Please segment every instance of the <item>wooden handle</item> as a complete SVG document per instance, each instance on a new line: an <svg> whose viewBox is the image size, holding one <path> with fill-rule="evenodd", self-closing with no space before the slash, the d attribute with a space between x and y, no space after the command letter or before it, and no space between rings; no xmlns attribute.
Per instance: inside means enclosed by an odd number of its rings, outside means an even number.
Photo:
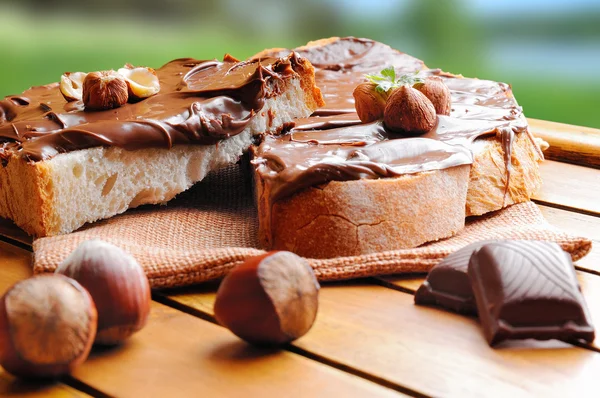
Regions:
<svg viewBox="0 0 600 398"><path fill-rule="evenodd" d="M544 152L545 157L549 159L592 167L596 168L600 168L600 130L592 128L571 125L528 118L530 129L533 135L542 139L549 143L550 147Z"/></svg>

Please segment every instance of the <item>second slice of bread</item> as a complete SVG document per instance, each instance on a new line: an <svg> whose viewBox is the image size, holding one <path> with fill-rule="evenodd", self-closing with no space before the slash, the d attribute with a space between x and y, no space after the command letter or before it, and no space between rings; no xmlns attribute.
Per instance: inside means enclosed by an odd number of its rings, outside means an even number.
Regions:
<svg viewBox="0 0 600 398"><path fill-rule="evenodd" d="M259 215L259 239L265 249L288 250L307 257L323 258L358 255L413 247L452 236L463 228L466 217L484 214L501 209L509 205L529 200L541 184L538 164L544 158L529 131L525 129L514 134L510 156L507 163L501 137L487 134L469 145L474 159L473 164L400 176L395 178L365 179L331 182L307 188L281 199L273 199L263 162L257 161L255 169L256 193ZM315 65L324 62L317 74L317 81L322 71L326 83L334 80L335 72L342 78L346 72L339 72L329 65L333 59L343 65L343 59L351 54L387 53L399 58L401 65L418 66L419 61L379 43L361 39L333 38L312 42L298 50L310 58ZM348 85L348 92L328 91L327 83L322 88L326 99L346 95L352 104L351 94L353 87L361 81L362 75L358 72L355 85ZM360 62L380 68L382 61L377 56L361 57L349 67L360 66ZM505 90L506 100L515 102L511 90ZM277 53L284 49L265 50L261 55ZM526 121L522 115L517 120L526 127Z"/></svg>
<svg viewBox="0 0 600 398"><path fill-rule="evenodd" d="M520 134L514 142L509 189L505 197L506 173L501 146L495 138L480 139L474 147L475 164L384 179L365 179L350 181L333 181L323 185L309 188L284 199L272 201L266 184L259 173L255 173L259 218L259 238L263 247L291 251L303 256L314 258L326 258L357 255L412 247L452 236L463 228L467 216L484 214L512 204L527 201L532 193L540 187L541 180L537 171L540 158L526 134Z"/></svg>

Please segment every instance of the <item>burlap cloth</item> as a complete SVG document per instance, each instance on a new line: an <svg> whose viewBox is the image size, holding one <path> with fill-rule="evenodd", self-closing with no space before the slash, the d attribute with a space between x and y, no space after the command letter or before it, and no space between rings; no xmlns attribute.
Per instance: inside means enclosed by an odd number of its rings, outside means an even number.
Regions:
<svg viewBox="0 0 600 398"><path fill-rule="evenodd" d="M97 237L121 247L133 255L145 269L153 288L161 288L188 285L223 277L228 271L248 257L263 253L257 247L257 220L249 178L235 165L210 175L203 181L165 206L146 206L128 211L124 214L85 227L71 234L34 240L34 272L51 272L80 242ZM398 273L426 272L446 255L472 242L487 239L523 239L555 241L576 260L584 256L591 248L591 241L584 238L571 236L548 224L534 203L522 203L488 215L469 220L464 230L454 237L413 249L398 250L359 256L309 261L321 282Z"/></svg>

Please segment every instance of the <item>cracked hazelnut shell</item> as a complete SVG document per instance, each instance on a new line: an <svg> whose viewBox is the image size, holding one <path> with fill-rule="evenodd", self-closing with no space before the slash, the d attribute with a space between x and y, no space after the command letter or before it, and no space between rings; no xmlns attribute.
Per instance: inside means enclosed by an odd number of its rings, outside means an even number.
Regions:
<svg viewBox="0 0 600 398"><path fill-rule="evenodd" d="M139 101L141 100L157 94L160 90L160 84L159 79L154 69L146 67L134 67L130 65L126 65L126 67L119 69L118 73L125 78L128 89L129 101Z"/></svg>
<svg viewBox="0 0 600 398"><path fill-rule="evenodd" d="M250 258L232 270L223 280L218 290L214 308L215 316L218 322L229 329L240 338L252 344L272 346L288 343L306 334L314 323L318 308L318 297L319 285L311 267L304 259L290 252L278 251Z"/></svg>
<svg viewBox="0 0 600 398"><path fill-rule="evenodd" d="M81 72L66 72L61 76L61 80L59 86L61 93L67 102L78 101L82 100L83 82L88 74Z"/></svg>
<svg viewBox="0 0 600 398"><path fill-rule="evenodd" d="M409 135L420 135L426 133L434 127L437 121L436 111L430 100L422 93L414 88L407 86L401 86L392 92L388 99L384 112L384 123L386 127L392 131Z"/></svg>
<svg viewBox="0 0 600 398"><path fill-rule="evenodd" d="M63 274L76 280L89 291L96 305L98 313L98 329L95 341L97 344L108 345L119 344L144 327L146 323L150 312L151 293L149 282L142 268L133 257L121 249L109 243L97 239L93 239L80 244L57 268L56 273Z"/></svg>
<svg viewBox="0 0 600 398"><path fill-rule="evenodd" d="M90 294L77 282L62 275L52 275L44 274L17 283L8 290L0 300L0 363L4 369L15 376L29 378L52 378L69 373L88 358L96 332L97 324L97 312Z"/></svg>
<svg viewBox="0 0 600 398"><path fill-rule="evenodd" d="M129 97L127 84L125 78L113 70L109 71L92 72L88 73L83 81L82 98L86 109L93 110L105 110L119 107L127 103Z"/></svg>

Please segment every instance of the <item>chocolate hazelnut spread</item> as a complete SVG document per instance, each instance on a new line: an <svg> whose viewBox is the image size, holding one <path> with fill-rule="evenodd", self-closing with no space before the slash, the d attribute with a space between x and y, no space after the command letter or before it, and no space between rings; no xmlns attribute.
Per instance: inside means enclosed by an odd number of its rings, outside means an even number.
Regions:
<svg viewBox="0 0 600 398"><path fill-rule="evenodd" d="M0 102L0 157L4 162L11 156L20 156L30 161L46 160L60 153L99 146L116 146L131 150L151 147L168 148L178 144L211 144L240 133L263 106L265 99L278 94L283 80L295 75L294 69L299 61L296 55L288 53L284 57L238 62L231 57L226 57L225 61L202 61L189 58L173 60L156 71L160 81L161 91L156 95L132 104L127 104L115 109L100 111L85 111L82 101L68 102L61 95L58 83L31 88L19 96L9 96Z"/></svg>
<svg viewBox="0 0 600 398"><path fill-rule="evenodd" d="M322 91L326 104L309 118L297 120L294 127L281 136L268 136L255 152L254 162L265 183L270 185L269 191L273 200L281 199L305 188L334 180L339 181L393 177L420 172L444 169L472 163L474 159L472 149L473 143L478 137L498 135L503 148L506 171L505 187L509 188L512 143L515 133L524 132L532 139L527 130L527 123L508 85L491 81L466 78L443 72L438 69L427 69L423 62L380 43L366 39L344 38L327 44L298 48L295 52L311 61L316 70L316 82ZM352 92L357 85L365 80L365 73L376 73L392 65L397 75L418 72L422 77L440 76L451 91L452 109L449 116L438 115L435 127L424 135L417 137L404 136L387 130L382 122L362 123L355 112ZM269 55L279 55L277 51Z"/></svg>

